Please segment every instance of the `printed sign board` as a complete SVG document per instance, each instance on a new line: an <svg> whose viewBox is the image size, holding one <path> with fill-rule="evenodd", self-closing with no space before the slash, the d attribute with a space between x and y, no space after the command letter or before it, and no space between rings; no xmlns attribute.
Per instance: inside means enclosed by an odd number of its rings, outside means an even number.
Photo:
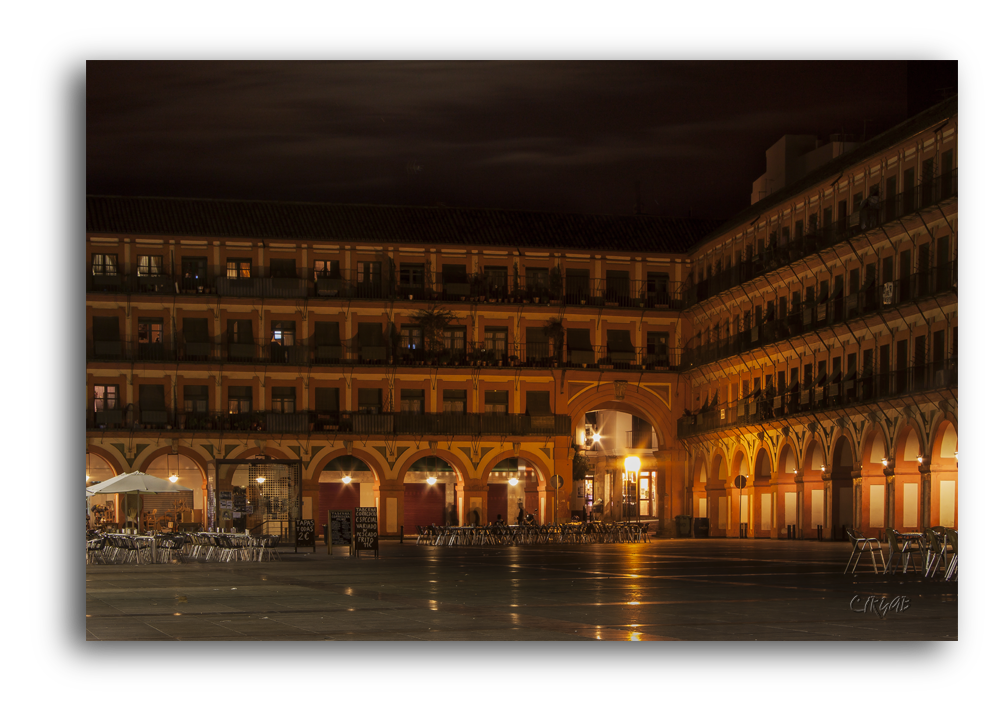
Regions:
<svg viewBox="0 0 1000 714"><path fill-rule="evenodd" d="M330 510L328 513L327 536L327 544L341 546L351 544L351 531L352 515L349 510Z"/></svg>
<svg viewBox="0 0 1000 714"><path fill-rule="evenodd" d="M378 516L376 507L356 507L355 512L354 550L356 555L362 550L373 550L376 557L378 556Z"/></svg>

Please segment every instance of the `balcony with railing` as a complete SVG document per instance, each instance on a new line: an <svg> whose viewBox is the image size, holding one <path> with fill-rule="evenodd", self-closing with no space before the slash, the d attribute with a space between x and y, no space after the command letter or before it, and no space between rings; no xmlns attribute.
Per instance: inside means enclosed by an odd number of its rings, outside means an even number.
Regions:
<svg viewBox="0 0 1000 714"><path fill-rule="evenodd" d="M87 360L91 362L163 362L307 366L342 365L392 365L402 367L511 368L575 368L629 370L679 370L681 350L635 348L630 345L593 346L589 343L561 345L490 340L478 342L465 342L461 347L435 350L408 347L387 342L362 342L360 338L346 339L337 344L313 344L303 341L287 340L283 343L265 340L226 342L204 338L193 341L186 339L183 333L177 333L162 343L148 343L137 341L87 339Z"/></svg>
<svg viewBox="0 0 1000 714"><path fill-rule="evenodd" d="M763 251L748 251L744 258L730 267L714 273L684 291L683 302L689 307L769 272L815 254L869 230L884 226L956 197L958 192L958 174L955 170L931 181L918 185L911 190L883 198L876 206L867 206L827 226L818 227L786 242L768 244Z"/></svg>
<svg viewBox="0 0 1000 714"><path fill-rule="evenodd" d="M950 262L883 284L874 283L867 288L851 295L830 298L801 305L782 319L774 319L738 332L728 337L695 347L684 348L682 355L683 369L698 367L757 348L764 347L796 336L870 316L894 311L900 306L957 290L957 261Z"/></svg>
<svg viewBox="0 0 1000 714"><path fill-rule="evenodd" d="M93 293L185 295L217 295L221 297L291 299L314 298L321 299L477 303L532 305L559 304L630 308L679 310L685 307L679 283L659 280L637 280L617 278L565 278L557 270L547 274L545 281L526 281L515 275L480 273L415 272L407 269L395 269L388 265L375 276L343 277L341 273L304 268L287 269L276 275L263 268L249 268L234 272L216 269L199 276L172 271L170 266L157 267L155 275L138 275L136 266L114 264L89 265L86 290Z"/></svg>
<svg viewBox="0 0 1000 714"><path fill-rule="evenodd" d="M570 436L572 419L567 415L550 414L448 413L382 412L335 411L331 412L305 411L280 412L274 411L253 411L238 413L199 411L144 410L131 406L121 409L87 412L87 430L165 430L191 432L273 433L278 434L342 433L372 435L420 436L430 435L507 436Z"/></svg>
<svg viewBox="0 0 1000 714"><path fill-rule="evenodd" d="M711 404L695 414L687 414L678 420L678 438L688 438L723 429L766 424L770 422L838 410L861 407L901 397L943 389L958 389L958 364L957 357L937 363L932 363L900 370L867 373L857 377L841 379L807 387L793 386L781 394L758 394L724 404Z"/></svg>

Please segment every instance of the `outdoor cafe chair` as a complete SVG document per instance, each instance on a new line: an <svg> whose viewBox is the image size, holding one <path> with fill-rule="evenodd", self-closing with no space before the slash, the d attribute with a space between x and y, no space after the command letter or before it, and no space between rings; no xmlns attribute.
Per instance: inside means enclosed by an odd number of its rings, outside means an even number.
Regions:
<svg viewBox="0 0 1000 714"><path fill-rule="evenodd" d="M649 534L648 536L649 528L649 523L643 523L640 528L640 541L649 543Z"/></svg>
<svg viewBox="0 0 1000 714"><path fill-rule="evenodd" d="M869 537L865 537L858 534L851 528L844 528L852 544L852 550L844 571L845 575L849 570L853 574L864 552L869 552L873 563L873 568L876 573L880 571L875 559L876 551L882 562L882 571L884 572L886 566L881 541L877 538Z"/></svg>
<svg viewBox="0 0 1000 714"><path fill-rule="evenodd" d="M87 541L87 563L92 564L103 563L103 553L105 546L105 537L99 537Z"/></svg>
<svg viewBox="0 0 1000 714"><path fill-rule="evenodd" d="M945 575L943 580L950 581L957 571L958 561L958 538L956 529L947 528L943 528L945 533L946 545L951 549L951 553Z"/></svg>
<svg viewBox="0 0 1000 714"><path fill-rule="evenodd" d="M281 560L280 555L277 550L277 546L280 540L280 536L276 534L270 534L265 537L264 545L261 554L261 560Z"/></svg>
<svg viewBox="0 0 1000 714"><path fill-rule="evenodd" d="M937 528L929 528L924 531L924 535L927 541L927 543L924 573L925 577L933 577L938 571L947 569L947 546L945 533Z"/></svg>
<svg viewBox="0 0 1000 714"><path fill-rule="evenodd" d="M902 561L903 573L905 574L912 555L919 558L923 557L922 549L919 543L912 547L910 539L903 539L900 533L892 528L887 531L887 537L889 544L889 558L883 571L883 573L893 574L895 570L894 562L897 557ZM900 541L904 541L901 546ZM916 563L913 568L916 569Z"/></svg>

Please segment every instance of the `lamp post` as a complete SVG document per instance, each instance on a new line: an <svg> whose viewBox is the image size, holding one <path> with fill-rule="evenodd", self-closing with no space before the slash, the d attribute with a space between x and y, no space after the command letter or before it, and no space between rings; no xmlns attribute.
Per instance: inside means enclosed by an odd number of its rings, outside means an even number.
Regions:
<svg viewBox="0 0 1000 714"><path fill-rule="evenodd" d="M641 460L636 456L630 456L625 459L624 463L626 474L626 480L627 482L626 489L629 495L629 501L632 502L632 484L634 483L636 487L636 497L638 494L638 483L639 473L641 466ZM636 502L636 519L638 522L638 505ZM631 520L631 512L628 519Z"/></svg>

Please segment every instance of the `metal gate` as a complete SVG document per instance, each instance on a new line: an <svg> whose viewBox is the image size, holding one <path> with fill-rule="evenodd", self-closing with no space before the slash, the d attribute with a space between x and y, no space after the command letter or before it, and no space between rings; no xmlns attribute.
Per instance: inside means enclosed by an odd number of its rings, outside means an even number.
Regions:
<svg viewBox="0 0 1000 714"><path fill-rule="evenodd" d="M228 503L222 501L218 483L220 471L226 467L232 467L232 475L239 466L248 466L249 473L244 510L245 528L255 535L265 534L280 535L282 543L291 544L294 538L294 521L301 518L302 508L302 460L280 460L263 456L258 458L242 459L216 459L214 492L211 506L214 523L224 528L232 522L235 511L225 509ZM228 513L228 521L222 517Z"/></svg>

